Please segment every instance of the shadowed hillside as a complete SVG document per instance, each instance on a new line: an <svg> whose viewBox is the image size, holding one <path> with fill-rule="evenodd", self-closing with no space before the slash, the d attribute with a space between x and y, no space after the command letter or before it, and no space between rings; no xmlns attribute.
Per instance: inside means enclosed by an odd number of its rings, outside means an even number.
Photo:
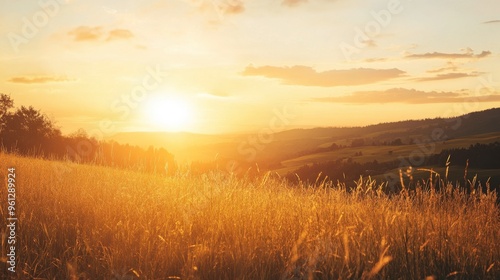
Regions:
<svg viewBox="0 0 500 280"><path fill-rule="evenodd" d="M239 179L226 173L211 173L201 177L192 177L181 174L169 177L97 166L19 157L0 153L0 170L15 167L18 204L16 214L19 218L16 247L18 258L16 273L8 272L6 254L0 256L0 278L21 279L336 279L441 279L498 279L500 272L500 215L495 193L478 191L471 196L450 184L438 191L420 186L409 192L385 195L383 185L370 180L359 180L353 192L348 192L345 185L318 182L314 187L304 182L295 187L269 173L254 179ZM1 205L6 205L7 188L0 188ZM0 207L0 215L4 221L7 214L5 207ZM5 229L1 229L0 234L6 235Z"/></svg>
<svg viewBox="0 0 500 280"><path fill-rule="evenodd" d="M122 142L143 145L152 141L157 145L170 146L177 159L186 159L192 162L193 172L201 173L216 169L240 173L270 170L275 171L282 175L298 173L305 179L314 180L320 173L334 180L352 180L362 175L381 175L387 173L398 173L398 168L418 167L439 168L446 164L446 159L450 154L447 150L464 149L476 144L485 145L500 141L500 108L498 108L447 119L442 118L405 121L372 125L364 127L296 129L278 132L272 135L272 141L265 143L255 142L258 134L234 135L203 135L160 133L120 133L111 138ZM481 169L493 169L486 166L490 159L486 159L481 165L475 160L471 161L471 171L483 173ZM463 169L466 163L465 154L458 157L453 156L451 161ZM488 172L491 182L496 188L499 182L498 172ZM237 168L230 168L235 161ZM488 157L495 154L491 152Z"/></svg>

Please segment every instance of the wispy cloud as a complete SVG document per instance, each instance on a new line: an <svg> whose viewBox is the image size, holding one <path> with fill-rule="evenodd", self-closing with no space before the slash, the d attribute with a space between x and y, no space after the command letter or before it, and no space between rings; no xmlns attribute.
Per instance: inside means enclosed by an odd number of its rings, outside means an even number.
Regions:
<svg viewBox="0 0 500 280"><path fill-rule="evenodd" d="M465 52L461 53L447 53L437 52L418 54L412 54L406 55L406 58L415 59L464 59L469 59L473 58L477 59L486 57L492 54L490 51L482 51L482 52L478 54L474 54L473 50L469 48L462 50Z"/></svg>
<svg viewBox="0 0 500 280"><path fill-rule="evenodd" d="M243 1L237 0L234 0L230 1L224 1L222 5L220 6L224 13L229 14L233 14L242 13L245 9L245 7Z"/></svg>
<svg viewBox="0 0 500 280"><path fill-rule="evenodd" d="M125 39L129 39L134 37L133 33L129 30L125 29L115 29L110 31L109 32L107 40L107 41L114 40Z"/></svg>
<svg viewBox="0 0 500 280"><path fill-rule="evenodd" d="M241 13L245 11L245 5L243 0L187 0L198 9L202 11L214 11L221 15L232 14L236 14Z"/></svg>
<svg viewBox="0 0 500 280"><path fill-rule="evenodd" d="M480 73L475 72L473 73L451 73L439 74L435 76L431 77L425 77L413 79L416 81L421 82L433 81L444 80L472 77L477 77Z"/></svg>
<svg viewBox="0 0 500 280"><path fill-rule="evenodd" d="M368 39L370 40L364 40L363 43L366 47L377 47L377 43L372 39Z"/></svg>
<svg viewBox="0 0 500 280"><path fill-rule="evenodd" d="M471 94L460 92L452 92L422 91L413 89L397 88L394 88L383 91L361 91L355 92L349 95L332 97L313 98L310 100L317 102L327 102L353 104L394 103L417 104L442 103L449 103L473 101L482 102L495 102L500 101L500 94L495 94L480 96L472 96Z"/></svg>
<svg viewBox="0 0 500 280"><path fill-rule="evenodd" d="M91 26L80 26L71 30L67 33L75 42L94 41L100 41L104 40L107 41L129 39L135 36L130 30L126 29L115 29L107 31L101 26L89 27Z"/></svg>
<svg viewBox="0 0 500 280"><path fill-rule="evenodd" d="M451 72L456 72L460 69L458 65L451 61L448 61L445 66L442 67L429 70L425 71L428 73L434 73Z"/></svg>
<svg viewBox="0 0 500 280"><path fill-rule="evenodd" d="M68 36L69 34L73 39L73 40L78 42L81 41L94 41L99 40L104 34L101 26L94 27L84 26L80 26L68 32Z"/></svg>
<svg viewBox="0 0 500 280"><path fill-rule="evenodd" d="M282 3L282 5L286 6L293 7L300 5L300 4L308 2L308 0L283 0Z"/></svg>
<svg viewBox="0 0 500 280"><path fill-rule="evenodd" d="M383 58L377 57L379 58L368 58L363 60L363 62L369 63L378 62L384 62L390 60L387 58Z"/></svg>
<svg viewBox="0 0 500 280"><path fill-rule="evenodd" d="M257 67L249 66L241 73L246 76L263 76L263 77L279 79L285 84L291 85L314 86L325 87L346 86L370 84L392 79L403 76L405 72L396 68L390 69L377 69L363 68L343 70L330 70L322 72L316 72L313 68L305 66L282 67L270 66Z"/></svg>
<svg viewBox="0 0 500 280"><path fill-rule="evenodd" d="M227 95L228 94L214 93L200 93L196 94L196 96L201 99L210 100L214 101L227 102L236 100L236 97Z"/></svg>
<svg viewBox="0 0 500 280"><path fill-rule="evenodd" d="M500 23L500 20L489 20L491 21L487 21L483 22L483 24L487 24Z"/></svg>
<svg viewBox="0 0 500 280"><path fill-rule="evenodd" d="M17 77L13 77L7 80L8 82L22 84L42 84L47 83L64 82L68 82L73 81L76 79L72 79L65 76L19 76Z"/></svg>

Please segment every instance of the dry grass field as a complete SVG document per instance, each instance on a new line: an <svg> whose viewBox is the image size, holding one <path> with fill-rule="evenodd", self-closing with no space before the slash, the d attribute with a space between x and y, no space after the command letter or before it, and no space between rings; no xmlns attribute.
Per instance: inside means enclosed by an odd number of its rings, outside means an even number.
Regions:
<svg viewBox="0 0 500 280"><path fill-rule="evenodd" d="M435 191L422 187L409 192L389 196L380 191L383 184L360 180L356 191L348 192L341 186L330 186L318 183L316 187L289 185L281 179L267 174L258 179L243 179L224 174L213 174L195 178L186 173L168 177L94 166L25 158L0 153L0 174L5 185L8 167L16 167L16 208L18 220L16 251L17 258L16 273L7 272L6 243L7 227L1 226L2 246L0 279L25 279L500 279L500 214L495 193L476 193L468 195L450 185L446 189ZM0 188L2 225L7 221L7 187Z"/></svg>

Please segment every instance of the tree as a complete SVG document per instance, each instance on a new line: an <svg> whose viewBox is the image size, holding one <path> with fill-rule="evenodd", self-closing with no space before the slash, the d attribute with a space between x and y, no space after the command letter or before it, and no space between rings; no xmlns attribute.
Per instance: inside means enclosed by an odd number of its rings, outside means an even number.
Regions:
<svg viewBox="0 0 500 280"><path fill-rule="evenodd" d="M58 158L68 158L77 162L107 165L120 168L134 169L171 175L175 173L177 167L173 155L163 148L157 148L151 147L147 150L134 146L112 142L100 141L88 135L82 128L67 136L63 136L61 132L47 116L34 108L22 106L12 113L14 101L8 95L0 94L0 144L5 152L14 152L30 156Z"/></svg>
<svg viewBox="0 0 500 280"><path fill-rule="evenodd" d="M14 103L10 96L5 94L0 94L0 132L3 131L6 124L6 117L9 112L9 110L13 108Z"/></svg>
<svg viewBox="0 0 500 280"><path fill-rule="evenodd" d="M24 154L36 151L37 153L46 149L50 143L51 140L61 135L61 133L48 118L39 111L30 106L29 108L22 106L14 113L5 113L2 119L2 123L3 127L1 133L2 142L5 147L11 150L15 149ZM8 107L8 99L7 102L3 103L4 108Z"/></svg>
<svg viewBox="0 0 500 280"><path fill-rule="evenodd" d="M364 139L360 138L362 139L356 139L352 140L351 145L351 147L357 147L364 146L365 142Z"/></svg>
<svg viewBox="0 0 500 280"><path fill-rule="evenodd" d="M399 138L396 139L389 144L392 146L399 146L403 145L403 143L401 139Z"/></svg>

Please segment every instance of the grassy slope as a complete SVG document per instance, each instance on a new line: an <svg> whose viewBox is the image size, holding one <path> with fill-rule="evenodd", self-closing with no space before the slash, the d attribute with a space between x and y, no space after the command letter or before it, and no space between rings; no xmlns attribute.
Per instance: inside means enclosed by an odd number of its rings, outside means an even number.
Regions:
<svg viewBox="0 0 500 280"><path fill-rule="evenodd" d="M17 252L18 256L17 279L67 279L78 276L82 279L130 279L123 276L137 274L143 279L164 279L175 276L184 279L305 279L310 276L319 279L357 279L361 278L422 279L432 274L443 280L449 274L458 279L498 279L500 274L500 214L493 194L468 197L450 188L447 193L418 192L411 198L400 194L391 198L368 189L374 183L364 182L357 192L350 194L338 189L316 188L291 188L281 181L265 177L257 181L232 178L221 174L216 174L197 179L184 176L169 178L97 167L23 158L0 154L0 175L5 177L7 167L16 167L19 227ZM2 222L5 221L6 188L0 188ZM0 263L0 278L6 275L5 263Z"/></svg>
<svg viewBox="0 0 500 280"><path fill-rule="evenodd" d="M277 170L281 175L297 169L307 164L318 163L332 161L342 158L351 158L355 161L362 163L367 162L371 162L375 160L382 162L393 160L399 157L407 158L414 152L421 154L426 154L429 150L433 154L440 153L443 149L466 148L472 144L480 143L485 144L492 143L496 141L500 141L500 133L489 133L463 138L450 140L443 142L436 142L434 147L426 143L422 149L417 145L387 146L367 146L343 149L336 151L307 155L281 162L284 168ZM359 152L363 153L360 157L354 155Z"/></svg>

